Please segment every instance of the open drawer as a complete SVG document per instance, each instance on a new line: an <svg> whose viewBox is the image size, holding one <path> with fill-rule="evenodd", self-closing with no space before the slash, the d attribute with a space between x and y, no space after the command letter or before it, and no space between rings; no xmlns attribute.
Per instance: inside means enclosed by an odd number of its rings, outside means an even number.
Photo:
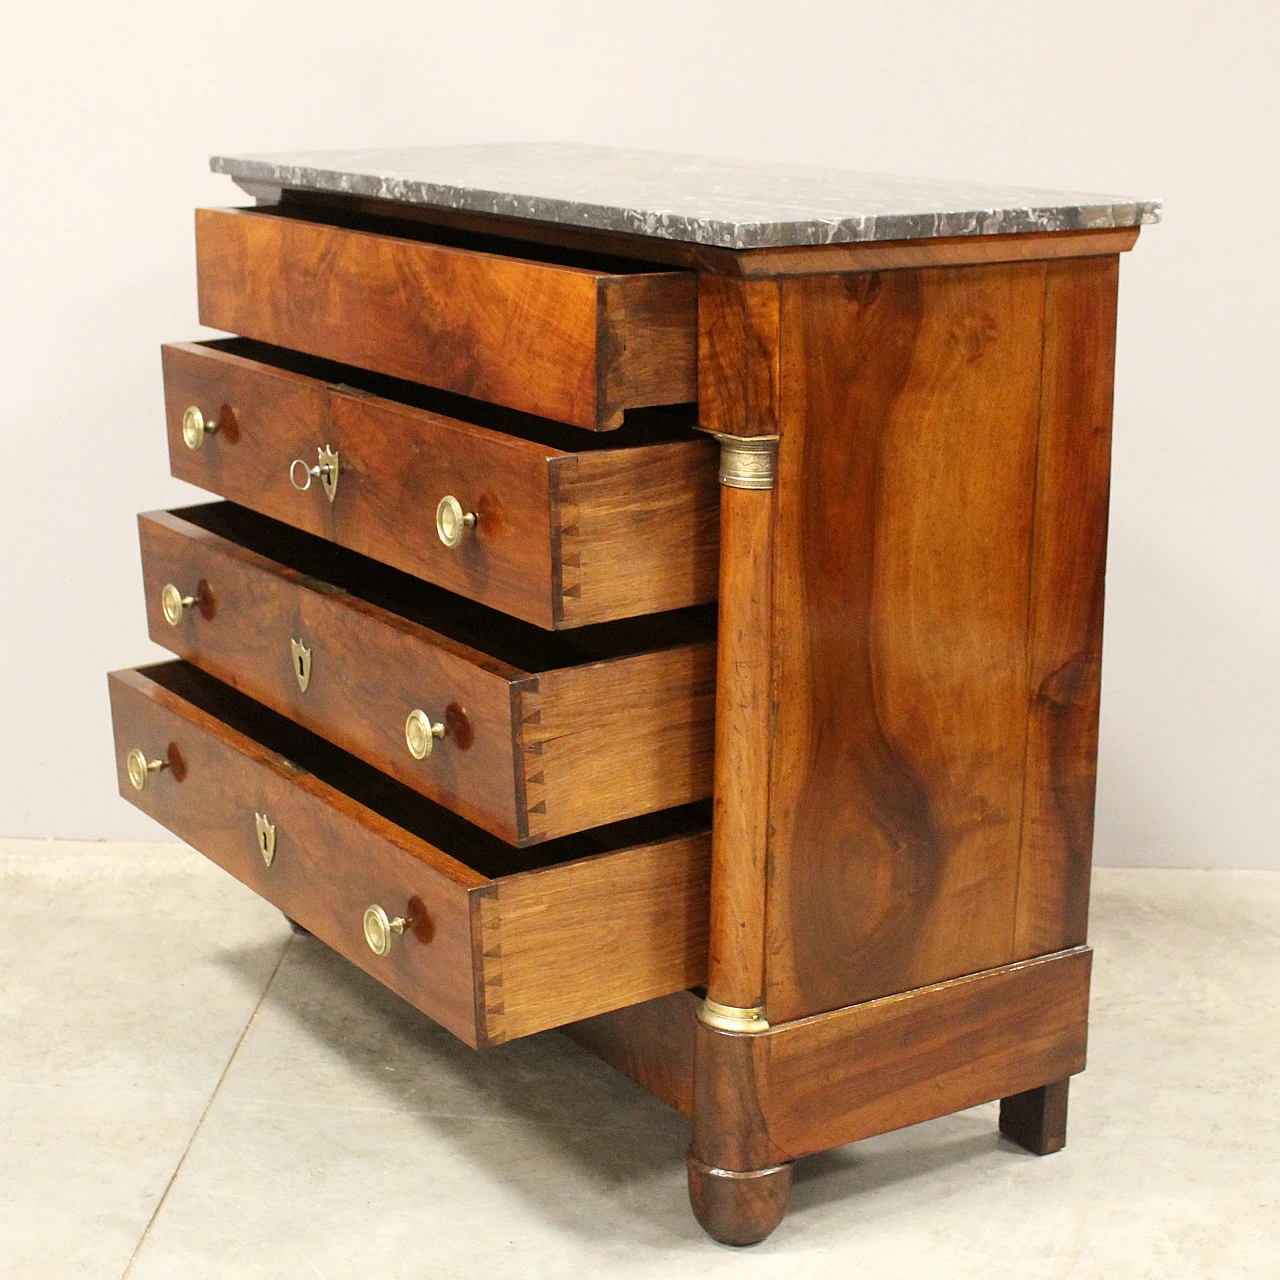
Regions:
<svg viewBox="0 0 1280 1280"><path fill-rule="evenodd" d="M702 808L688 807L516 851L186 663L172 662L113 674L109 678L121 794L366 971L474 1047L490 1045L687 988L705 981L709 900L709 826Z"/></svg>
<svg viewBox="0 0 1280 1280"><path fill-rule="evenodd" d="M654 410L634 414L622 429L602 436L244 339L164 346L162 352L171 471L183 480L537 625L559 629L713 601L717 592L719 496L716 443L693 432L691 414Z"/></svg>
<svg viewBox="0 0 1280 1280"><path fill-rule="evenodd" d="M138 518L150 635L164 647L513 844L524 845L711 796L716 662L713 612L703 608L554 633L520 622L232 504L216 503Z"/></svg>
<svg viewBox="0 0 1280 1280"><path fill-rule="evenodd" d="M697 398L697 275L589 254L432 228L421 223L327 211L323 221L298 209L201 209L195 214L200 321L212 327L591 429L616 429L628 408L689 402Z"/></svg>

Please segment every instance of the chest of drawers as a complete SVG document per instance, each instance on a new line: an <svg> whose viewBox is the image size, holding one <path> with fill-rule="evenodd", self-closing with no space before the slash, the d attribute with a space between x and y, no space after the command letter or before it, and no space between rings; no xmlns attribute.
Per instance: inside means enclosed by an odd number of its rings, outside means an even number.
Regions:
<svg viewBox="0 0 1280 1280"><path fill-rule="evenodd" d="M1117 264L1158 206L1113 198L961 187L578 147L485 147L217 160L258 205L196 214L200 320L235 337L163 348L171 470L222 500L139 518L149 632L176 660L110 677L121 794L476 1049L558 1027L692 1119L688 1186L698 1221L727 1244L759 1241L783 1218L795 1158L997 1098L1005 1135L1041 1154L1065 1141L1067 1079L1084 1068L1090 958L1086 930L1097 729Z"/></svg>

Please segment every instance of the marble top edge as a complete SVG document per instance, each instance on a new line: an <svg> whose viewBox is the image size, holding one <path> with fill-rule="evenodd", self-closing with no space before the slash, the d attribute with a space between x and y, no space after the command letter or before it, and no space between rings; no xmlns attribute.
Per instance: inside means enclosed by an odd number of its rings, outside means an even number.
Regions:
<svg viewBox="0 0 1280 1280"><path fill-rule="evenodd" d="M214 156L209 166L239 182L347 194L396 202L513 217L683 241L735 250L941 237L1118 228L1159 222L1162 202L1107 195L925 179L786 164L717 160L688 155L575 144L525 143Z"/></svg>

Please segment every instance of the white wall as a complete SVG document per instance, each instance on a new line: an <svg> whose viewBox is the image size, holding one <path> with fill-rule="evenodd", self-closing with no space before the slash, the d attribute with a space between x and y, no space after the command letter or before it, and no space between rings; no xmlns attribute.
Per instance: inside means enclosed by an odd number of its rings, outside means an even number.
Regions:
<svg viewBox="0 0 1280 1280"><path fill-rule="evenodd" d="M1147 230L1123 266L1098 836L1099 860L1118 864L1280 866L1280 592L1276 378L1280 301L1276 9L1263 3L949 3L602 3L220 0L217 5L9 4L0 18L0 110L4 193L0 222L0 835L154 838L158 829L114 795L104 670L161 657L145 636L133 513L197 496L167 476L157 344L196 336L191 208L238 201L229 180L207 174L210 152L507 139L565 139L1165 197L1167 224Z"/></svg>

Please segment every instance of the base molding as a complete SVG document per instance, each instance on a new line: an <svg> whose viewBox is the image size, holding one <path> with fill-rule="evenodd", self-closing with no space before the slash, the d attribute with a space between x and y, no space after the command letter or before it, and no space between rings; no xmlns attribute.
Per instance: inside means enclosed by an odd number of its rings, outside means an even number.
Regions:
<svg viewBox="0 0 1280 1280"><path fill-rule="evenodd" d="M1016 1097L1065 1080L1085 1068L1091 949L1078 947L788 1023L748 1037L702 1030L711 1041L727 1039L721 1065L701 1052L698 1071L728 1071L744 1077L727 1089L705 1091L703 1097L750 1097L750 1107L716 1107L721 1114L696 1117L701 1130L752 1128L751 1140L735 1145L769 1153L770 1162L779 1163L992 1101ZM684 992L565 1027L565 1032L687 1116L693 1113L698 998ZM1008 1103L1010 1118L1021 1104Z"/></svg>

